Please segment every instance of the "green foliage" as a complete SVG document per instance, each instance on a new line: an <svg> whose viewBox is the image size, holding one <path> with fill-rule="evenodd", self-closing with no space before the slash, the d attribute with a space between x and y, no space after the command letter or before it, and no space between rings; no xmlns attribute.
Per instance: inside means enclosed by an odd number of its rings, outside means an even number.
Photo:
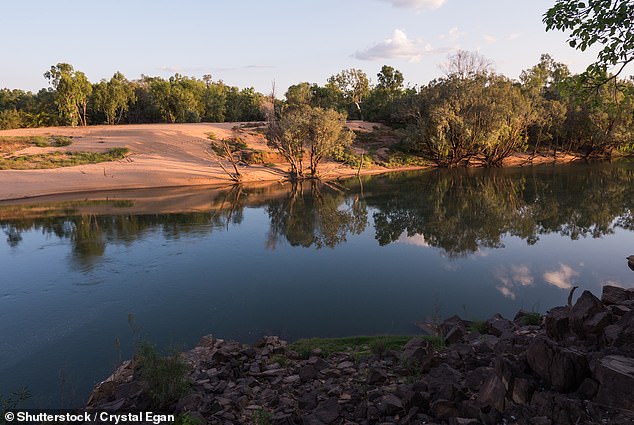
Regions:
<svg viewBox="0 0 634 425"><path fill-rule="evenodd" d="M331 89L339 92L347 103L354 106L359 119L363 120L363 117L361 105L364 100L370 94L370 86L368 77L363 70L352 68L350 69L342 70L340 73L332 76L328 80L328 85Z"/></svg>
<svg viewBox="0 0 634 425"><path fill-rule="evenodd" d="M469 331L474 332L481 334L486 334L487 332L487 328L486 321L482 321L476 320L470 323L469 327Z"/></svg>
<svg viewBox="0 0 634 425"><path fill-rule="evenodd" d="M375 354L384 353L389 350L401 350L413 336L393 335L380 335L378 336L362 336L339 338L320 338L300 339L290 344L288 348L299 353L305 357L315 350L320 350L321 356L326 357L333 353L342 352L350 353L356 356L367 356L371 354Z"/></svg>
<svg viewBox="0 0 634 425"><path fill-rule="evenodd" d="M204 421L201 418L192 416L189 412L185 412L187 413L182 413L178 415L175 419L175 425L203 425Z"/></svg>
<svg viewBox="0 0 634 425"><path fill-rule="evenodd" d="M265 410L261 408L260 408L256 410L255 410L252 416L252 421L254 425L272 425L273 421L273 416L270 412Z"/></svg>
<svg viewBox="0 0 634 425"><path fill-rule="evenodd" d="M327 110L307 105L303 105L296 107L285 107L269 125L267 136L268 145L278 151L291 165L290 176L294 179L303 178L304 174L303 163L304 155L308 153L310 177L316 177L318 173L318 167L323 158L330 155L334 152L351 145L354 135L345 126L345 115L331 109Z"/></svg>
<svg viewBox="0 0 634 425"><path fill-rule="evenodd" d="M632 29L634 22L634 3L630 0L556 0L555 5L546 12L543 19L547 31L555 29L562 31L569 31L568 42L571 47L583 51L597 44L600 48L596 62L589 66L587 71L586 76L605 72L609 66L618 66L617 75L634 59L634 33Z"/></svg>
<svg viewBox="0 0 634 425"><path fill-rule="evenodd" d="M10 395L6 397L0 394L0 424L11 423L5 421L5 412L12 411L18 408L20 403L30 398L32 393L26 388L21 389L21 390L14 392Z"/></svg>
<svg viewBox="0 0 634 425"><path fill-rule="evenodd" d="M465 77L455 74L432 82L419 93L420 111L410 128L408 140L411 149L420 153L439 166L454 166L469 162L478 156L487 165L500 165L503 159L526 146L526 131L532 120L530 106L518 87L505 77L484 73Z"/></svg>
<svg viewBox="0 0 634 425"><path fill-rule="evenodd" d="M64 63L59 63L51 68L44 75L49 81L55 90L55 103L60 114L60 118L72 126L76 126L78 124L87 125L87 106L89 97L92 92L92 86L83 72L79 71L75 71L72 65Z"/></svg>
<svg viewBox="0 0 634 425"><path fill-rule="evenodd" d="M173 353L169 356L165 357L159 355L153 346L145 343L138 347L134 357L135 365L135 371L145 383L145 388L154 403L154 408L167 408L181 397L186 394L190 387L187 378L187 374L189 367L180 357L178 353Z"/></svg>
<svg viewBox="0 0 634 425"><path fill-rule="evenodd" d="M534 312L527 312L522 316L520 321L521 325L526 326L535 326L540 325L542 320L542 316L540 313Z"/></svg>
<svg viewBox="0 0 634 425"><path fill-rule="evenodd" d="M106 123L112 125L120 122L124 114L128 111L130 104L136 102L136 97L132 85L120 72L116 72L109 81L103 80L94 86L93 102L96 110L103 113L105 117Z"/></svg>

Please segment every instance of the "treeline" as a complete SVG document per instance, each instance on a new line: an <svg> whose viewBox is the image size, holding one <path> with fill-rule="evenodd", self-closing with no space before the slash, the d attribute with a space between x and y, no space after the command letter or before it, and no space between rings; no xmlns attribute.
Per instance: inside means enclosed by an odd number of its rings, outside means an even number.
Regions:
<svg viewBox="0 0 634 425"><path fill-rule="evenodd" d="M284 101L275 100L275 110L295 110L309 107L340 112L349 118L385 123L401 131L404 150L424 157L440 166L464 165L476 161L489 165L499 165L504 158L515 152L528 150L531 154L571 152L587 157L604 156L633 151L634 145L634 84L632 79L625 80L603 74L597 76L595 85L586 76L572 75L567 66L544 54L537 65L522 72L518 80L513 80L492 71L489 61L475 53L460 51L449 57L444 76L421 86L406 86L402 72L390 66L383 66L374 85L362 70L348 69L330 77L325 85L303 82L288 87ZM110 79L91 84L84 74L61 62L44 74L51 86L35 94L19 90L0 89L0 129L23 127L128 123L253 121L264 120L271 109L271 98L248 88L242 90L214 80L208 75L200 79L177 75L167 78L142 76L140 80L130 81L118 72Z"/></svg>
<svg viewBox="0 0 634 425"><path fill-rule="evenodd" d="M347 112L349 117L384 123L403 130L404 148L412 153L421 155L440 166L467 165L474 160L489 166L498 165L512 153L526 150L532 154L570 152L586 157L630 153L634 147L634 83L632 79L624 80L603 73L590 80L587 75L572 75L567 66L544 54L535 66L522 72L518 82L493 72L490 63L479 54L460 51L449 57L444 76L419 87L405 87L402 72L385 65L377 75L378 83L371 87L367 77L361 70L347 70L330 78L324 88L315 84L301 83L290 87L286 95L287 104L303 104Z"/></svg>
<svg viewBox="0 0 634 425"><path fill-rule="evenodd" d="M134 81L128 81L122 73L116 72L110 80L102 80L97 83L90 83L84 73L76 70L69 64L59 63L44 74L51 86L34 93L16 89L0 89L0 129L65 125L115 124L126 123L173 123L194 122L255 121L263 119L262 106L263 95L250 88L241 89L213 80L209 74L199 79L176 74L168 79L146 76Z"/></svg>

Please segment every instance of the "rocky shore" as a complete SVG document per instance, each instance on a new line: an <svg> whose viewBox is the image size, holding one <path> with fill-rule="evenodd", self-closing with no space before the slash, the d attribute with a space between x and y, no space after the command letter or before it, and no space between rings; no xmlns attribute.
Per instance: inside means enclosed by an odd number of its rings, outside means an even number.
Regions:
<svg viewBox="0 0 634 425"><path fill-rule="evenodd" d="M266 337L251 346L207 336L193 349L180 355L187 366L188 392L159 407L150 395L137 360L126 361L114 374L95 388L88 401L87 409L115 411L140 411L159 408L201 424L439 424L462 425L492 424L563 425L592 424L634 424L634 291L606 285L600 300L587 290L571 305L552 309L535 324L529 325L528 314L520 311L513 321L497 315L478 326L457 317L450 318L438 327L444 343L440 346L423 337L414 337L400 350L377 350L363 357L349 351L325 353L317 349L307 353L293 351L286 342L276 337Z"/></svg>

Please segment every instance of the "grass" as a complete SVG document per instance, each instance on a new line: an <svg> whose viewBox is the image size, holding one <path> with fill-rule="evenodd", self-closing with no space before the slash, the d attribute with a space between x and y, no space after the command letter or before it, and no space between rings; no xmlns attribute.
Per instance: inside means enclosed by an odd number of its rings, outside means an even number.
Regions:
<svg viewBox="0 0 634 425"><path fill-rule="evenodd" d="M525 326L532 325L530 326L535 326L540 325L542 320L542 316L540 313L534 312L529 312L520 318L521 325Z"/></svg>
<svg viewBox="0 0 634 425"><path fill-rule="evenodd" d="M16 170L39 169L45 169L65 167L89 164L119 160L124 158L129 151L127 148L114 148L104 152L64 152L58 151L46 153L29 155L25 155L7 158L0 158L0 170Z"/></svg>
<svg viewBox="0 0 634 425"><path fill-rule="evenodd" d="M17 409L20 403L30 398L31 395L28 389L24 388L23 390L17 391L6 397L0 394L0 424L5 424L5 413Z"/></svg>
<svg viewBox="0 0 634 425"><path fill-rule="evenodd" d="M60 147L72 145L72 139L64 136L0 136L0 155L9 155L15 152L30 146L42 147Z"/></svg>
<svg viewBox="0 0 634 425"><path fill-rule="evenodd" d="M405 345L416 336L402 335L380 335L376 336L361 336L338 338L319 338L301 339L289 344L289 349L297 352L304 358L308 358L314 350L319 349L321 357L326 357L333 353L342 352L347 352L358 358L371 355L372 354L381 355L390 350L402 350ZM439 338L428 336L423 336L423 338L429 340L435 347L439 347L443 340Z"/></svg>
<svg viewBox="0 0 634 425"><path fill-rule="evenodd" d="M252 416L252 420L254 425L272 425L273 421L273 417L271 413L265 410L260 408L255 411Z"/></svg>
<svg viewBox="0 0 634 425"><path fill-rule="evenodd" d="M145 383L147 392L155 404L154 408L167 408L181 397L186 394L190 387L187 377L189 366L180 358L179 354L175 352L166 357L160 356L154 347L148 343L144 343L139 346L135 355L135 371Z"/></svg>
<svg viewBox="0 0 634 425"><path fill-rule="evenodd" d="M476 332L480 334L486 334L487 332L487 328L486 321L482 321L476 320L474 322L473 320L469 326L469 331L474 332Z"/></svg>

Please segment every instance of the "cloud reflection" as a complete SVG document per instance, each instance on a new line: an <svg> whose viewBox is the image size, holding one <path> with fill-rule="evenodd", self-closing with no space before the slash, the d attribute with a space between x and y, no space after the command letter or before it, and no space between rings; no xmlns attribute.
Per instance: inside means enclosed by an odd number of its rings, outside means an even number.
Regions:
<svg viewBox="0 0 634 425"><path fill-rule="evenodd" d="M544 273L543 277L546 282L552 285L562 289L570 289L573 285L572 278L579 276L579 272L576 271L571 267L565 264L560 263L560 266L558 270L550 271Z"/></svg>

